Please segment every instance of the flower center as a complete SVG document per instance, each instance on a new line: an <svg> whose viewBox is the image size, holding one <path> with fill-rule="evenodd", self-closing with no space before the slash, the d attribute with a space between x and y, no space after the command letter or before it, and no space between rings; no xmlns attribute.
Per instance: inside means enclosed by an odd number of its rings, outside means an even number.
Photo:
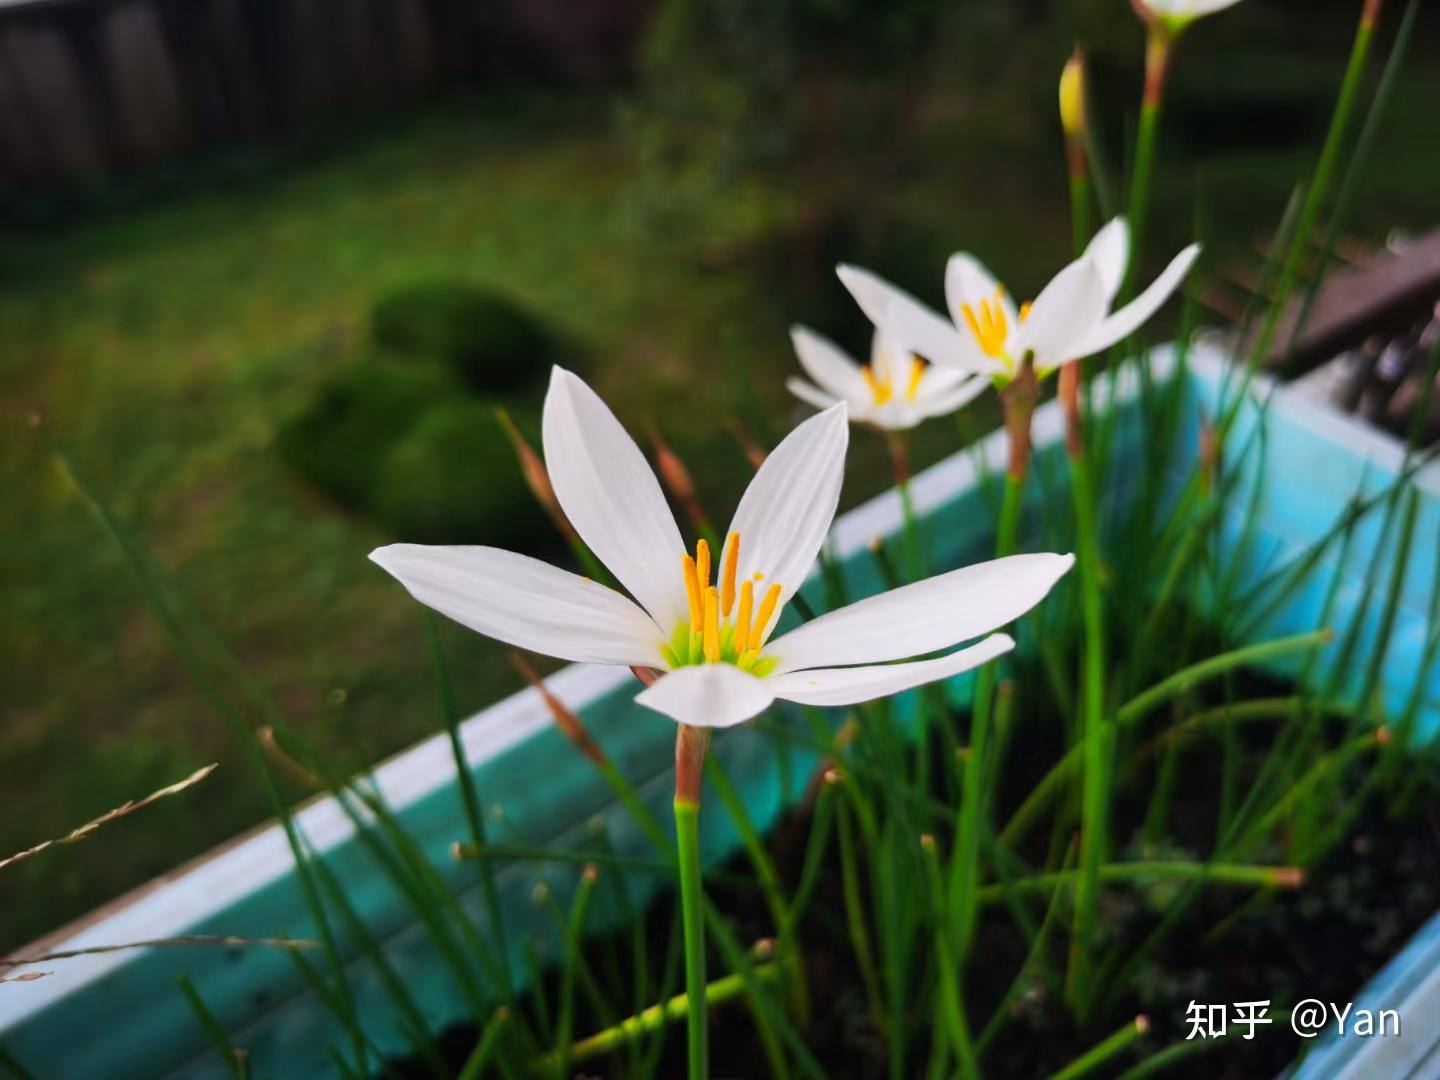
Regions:
<svg viewBox="0 0 1440 1080"><path fill-rule="evenodd" d="M861 367L861 373L872 396L875 405L881 406L895 400L895 381L890 373L891 367L887 362L882 371L879 365L873 364ZM911 401L915 399L926 370L925 362L913 355L910 358L906 385L904 391L904 400Z"/></svg>
<svg viewBox="0 0 1440 1080"><path fill-rule="evenodd" d="M681 623L661 652L672 669L705 663L728 663L761 676L776 662L760 654L776 616L782 588L778 582L768 585L756 609L756 589L765 576L758 572L742 582L737 582L740 536L732 531L727 538L722 559L718 585L711 585L711 554L707 540L698 540L695 555L683 553L681 570L688 602L688 620Z"/></svg>
<svg viewBox="0 0 1440 1080"><path fill-rule="evenodd" d="M978 307L969 303L962 304L962 313L971 332L985 355L993 359L1010 361L1006 346L1008 340L1009 326L1002 299L1005 293L1004 286L997 286L993 298L980 301ZM1030 312L1031 304L1027 302L1020 307L1018 320L1023 323Z"/></svg>

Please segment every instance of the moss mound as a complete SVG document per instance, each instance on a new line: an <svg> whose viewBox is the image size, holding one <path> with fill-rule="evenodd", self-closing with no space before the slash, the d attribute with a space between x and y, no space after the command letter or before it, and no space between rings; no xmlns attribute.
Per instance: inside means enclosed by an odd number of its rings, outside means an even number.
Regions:
<svg viewBox="0 0 1440 1080"><path fill-rule="evenodd" d="M384 296L373 307L371 317L373 339L384 348L442 362L478 393L512 393L540 384L559 353L559 339L535 315L505 297L462 283L437 282L409 286Z"/></svg>

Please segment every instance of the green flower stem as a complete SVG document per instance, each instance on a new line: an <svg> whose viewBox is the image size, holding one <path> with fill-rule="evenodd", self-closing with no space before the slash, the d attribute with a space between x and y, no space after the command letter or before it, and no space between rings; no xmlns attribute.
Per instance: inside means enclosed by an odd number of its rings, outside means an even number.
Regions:
<svg viewBox="0 0 1440 1080"><path fill-rule="evenodd" d="M1110 1061L1148 1031L1150 1022L1144 1015L1136 1017L1120 1029L1067 1066L1054 1074L1050 1080L1072 1080L1090 1074Z"/></svg>
<svg viewBox="0 0 1440 1080"><path fill-rule="evenodd" d="M1099 869L1104 860L1108 841L1112 731L1104 712L1104 636L1095 499L1089 461L1080 441L1077 412L1070 461L1077 530L1077 543L1084 632L1082 819L1079 886L1076 899L1075 926L1067 989L1073 1008L1079 1008L1087 994L1099 893Z"/></svg>
<svg viewBox="0 0 1440 1080"><path fill-rule="evenodd" d="M994 665L985 665L976 675L972 720L971 742L965 759L960 811L956 829L957 840L950 874L950 896L957 923L957 946L962 959L968 952L978 911L977 902L982 825L985 765L991 724L991 704L996 678ZM1007 474L997 534L996 558L1014 553L1025 477L1013 470Z"/></svg>
<svg viewBox="0 0 1440 1080"><path fill-rule="evenodd" d="M486 1025L474 1050L465 1063L457 1080L479 1080L488 1064L492 1061L498 1049L500 1037L509 1018L509 1010L502 1005L492 1015Z"/></svg>
<svg viewBox="0 0 1440 1080"><path fill-rule="evenodd" d="M1337 102L1296 229L1292 234L1278 282L1263 325L1249 359L1251 367L1263 361L1272 347L1286 303L1299 278L1321 209L1329 193L1338 161L1346 140L1361 84L1367 67L1382 0L1366 0Z"/></svg>
<svg viewBox="0 0 1440 1080"><path fill-rule="evenodd" d="M1272 887L1295 888L1304 883L1304 871L1296 866L1255 865L1240 863L1210 863L1176 860L1113 863L1100 866L1098 875L1103 881L1130 882L1164 879L1198 879L1242 887ZM1064 870L1033 875L981 888L978 898L986 904L1003 901L1009 891L1048 891L1058 886L1078 883L1079 870Z"/></svg>
<svg viewBox="0 0 1440 1080"><path fill-rule="evenodd" d="M906 572L911 582L920 581L924 576L923 553L918 520L910 490L910 475L909 452L905 434L901 432L888 432L887 443L892 462L893 479L901 500L906 567Z"/></svg>
<svg viewBox="0 0 1440 1080"><path fill-rule="evenodd" d="M652 1006L572 1045L568 1052L568 1060L575 1065L602 1056L635 1042L666 1025L689 1015L689 994L679 994L664 1002ZM704 986L705 1005L721 1005L740 997L747 991L743 974L734 973ZM780 968L774 964L761 964L754 967L754 976L769 979L778 976ZM542 1070L555 1062L555 1055L549 1055L538 1063Z"/></svg>
<svg viewBox="0 0 1440 1080"><path fill-rule="evenodd" d="M1166 83L1175 37L1171 30L1159 24L1152 24L1147 38L1145 84L1138 128L1127 210L1131 235L1131 253L1121 293L1125 297L1133 292L1134 283L1143 261L1146 226L1148 221L1153 174Z"/></svg>
<svg viewBox="0 0 1440 1080"><path fill-rule="evenodd" d="M708 1076L708 1040L703 895L699 839L699 804L677 796L674 802L686 977L686 994L688 1073L690 1080L705 1080Z"/></svg>

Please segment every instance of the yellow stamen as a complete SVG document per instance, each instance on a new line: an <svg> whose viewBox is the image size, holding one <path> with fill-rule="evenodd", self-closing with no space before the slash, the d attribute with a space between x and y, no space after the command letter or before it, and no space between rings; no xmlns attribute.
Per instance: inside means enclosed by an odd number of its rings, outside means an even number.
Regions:
<svg viewBox="0 0 1440 1080"><path fill-rule="evenodd" d="M703 593L705 589L709 587L710 581L711 560L709 546L706 540L702 539L697 542L695 559L696 567L696 578L699 589Z"/></svg>
<svg viewBox="0 0 1440 1080"><path fill-rule="evenodd" d="M975 307L968 303L962 304L962 313L971 332L984 353L991 358L1000 359L1005 356L1005 346L1008 335L1008 321L1002 301L1005 294L1003 287L997 287L993 299L980 301L978 315Z"/></svg>
<svg viewBox="0 0 1440 1080"><path fill-rule="evenodd" d="M861 373L876 405L883 405L893 397L893 389L889 379L879 379L871 366L862 366Z"/></svg>
<svg viewBox="0 0 1440 1080"><path fill-rule="evenodd" d="M704 656L707 663L715 663L719 661L721 653L719 627L719 598L717 589L712 586L705 590L703 641Z"/></svg>
<svg viewBox="0 0 1440 1080"><path fill-rule="evenodd" d="M685 583L690 621L691 632L699 632L702 628L703 607L695 560L687 553L682 556L682 576Z"/></svg>
<svg viewBox="0 0 1440 1080"><path fill-rule="evenodd" d="M736 597L736 579L740 538L738 533L732 532L727 538L724 554L721 588L721 600L722 614L728 617L732 611Z"/></svg>
<svg viewBox="0 0 1440 1080"><path fill-rule="evenodd" d="M735 622L734 643L737 654L742 653L747 649L751 618L753 609L754 593L752 582L748 580L741 585L738 611Z"/></svg>
<svg viewBox="0 0 1440 1080"><path fill-rule="evenodd" d="M770 586L765 595L747 643L749 647L758 650L764 643L767 628L778 604L781 591L780 583L775 583Z"/></svg>
<svg viewBox="0 0 1440 1080"><path fill-rule="evenodd" d="M916 397L922 379L925 373L925 364L917 357L912 356L910 362L910 373L905 396L907 400L913 401Z"/></svg>
<svg viewBox="0 0 1440 1080"><path fill-rule="evenodd" d="M1020 307L1018 315L1019 321L1023 323L1027 318L1033 305L1031 301L1026 301Z"/></svg>

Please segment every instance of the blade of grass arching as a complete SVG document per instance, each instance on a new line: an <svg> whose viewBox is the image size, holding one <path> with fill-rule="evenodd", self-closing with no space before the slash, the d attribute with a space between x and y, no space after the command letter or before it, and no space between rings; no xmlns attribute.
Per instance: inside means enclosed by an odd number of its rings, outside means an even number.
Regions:
<svg viewBox="0 0 1440 1080"><path fill-rule="evenodd" d="M1225 850L1226 858L1243 858L1247 852L1254 850L1294 809L1308 798L1329 779L1342 773L1361 755L1379 748L1381 741L1374 731L1353 738L1335 750L1319 758L1307 773L1271 806L1266 813L1243 831Z"/></svg>
<svg viewBox="0 0 1440 1080"><path fill-rule="evenodd" d="M1315 269L1310 279L1299 314L1288 340L1284 368L1292 370L1295 343L1307 325L1333 254L1338 234L1348 219L1351 205L1373 151L1374 142L1386 113L1406 57L1419 11L1419 0L1410 0L1405 9L1380 80L1348 163L1326 226Z"/></svg>
<svg viewBox="0 0 1440 1080"><path fill-rule="evenodd" d="M95 513L109 537L119 548L146 601L179 656L183 667L216 717L228 727L260 774L272 811L282 825L296 868L296 875L307 910L316 925L343 1012L341 1018L351 1034L353 1053L363 1072L369 1065L350 990L325 910L307 867L297 828L253 730L228 701L200 658L194 645L167 598L167 592L156 568L107 502L93 489L65 453L56 453L57 464L86 505Z"/></svg>
<svg viewBox="0 0 1440 1080"><path fill-rule="evenodd" d="M462 804L472 841L483 848L487 841L483 807L459 735L460 718L435 616L428 609L424 609L427 644L431 660L437 695L456 769ZM489 862L481 862L479 871L489 925L495 940L503 943L506 939L502 907L499 901L493 870ZM513 993L508 951L502 946L498 951L498 967L502 997L508 1001Z"/></svg>
<svg viewBox="0 0 1440 1080"><path fill-rule="evenodd" d="M742 979L757 1029L772 1075L779 1080L786 1080L791 1074L789 1061L781 1051L781 1045L790 1052L790 1056L801 1073L817 1080L824 1080L824 1072L816 1061L799 1033L771 992L767 980L761 977L746 950L740 946L731 928L707 897L706 902L706 928L720 950L725 963Z"/></svg>
<svg viewBox="0 0 1440 1080"><path fill-rule="evenodd" d="M322 857L311 855L311 865L315 868L316 876L339 915L347 933L358 943L401 1015L401 1026L411 1043L412 1050L438 1080L446 1080L447 1074L445 1063L438 1053L435 1038L404 981L398 974L369 930L352 905L346 892Z"/></svg>
<svg viewBox="0 0 1440 1080"><path fill-rule="evenodd" d="M1064 880L1057 880L1051 890L1045 916L1032 940L1025 959L976 1040L975 1046L977 1055L983 1056L985 1049L1001 1029L1004 1023L1010 1016L1010 1008L1025 990L1027 973L1038 968L1054 994L1058 996L1064 992L1046 954L1052 929L1061 912L1061 899L1068 895ZM1071 844L1062 867L1068 867L1075 853L1075 845Z"/></svg>
<svg viewBox="0 0 1440 1080"><path fill-rule="evenodd" d="M1202 862L1178 860L1147 860L1107 864L1101 867L1100 877L1107 882L1141 882L1152 879L1171 880L1199 880L1240 887L1267 886L1294 888L1303 883L1304 875L1298 867L1261 865L1238 862ZM979 899L985 904L1004 902L1007 893L1023 891L1044 891L1059 885L1075 886L1079 877L1078 870L1063 870L1014 879L1004 885L992 885L982 888Z"/></svg>
<svg viewBox="0 0 1440 1080"><path fill-rule="evenodd" d="M1423 707L1430 674L1440 656L1440 542L1436 542L1434 548L1436 554L1431 576L1432 586L1427 608L1425 641L1406 706L1394 728L1395 734L1391 750L1386 754L1387 780L1397 781L1415 747L1415 731ZM1401 799L1392 800L1392 817L1399 817Z"/></svg>
<svg viewBox="0 0 1440 1080"><path fill-rule="evenodd" d="M286 954L319 1003L343 1024L352 1038L358 1039L363 1047L382 1064L386 1059L384 1053L380 1051L352 1014L347 1003L321 974L307 960L303 953L292 951Z"/></svg>
<svg viewBox="0 0 1440 1080"><path fill-rule="evenodd" d="M183 974L178 977L178 985L209 1040L224 1061L235 1080L247 1080L249 1071L246 1052L233 1044L224 1028L215 1018L187 976Z"/></svg>
<svg viewBox="0 0 1440 1080"><path fill-rule="evenodd" d="M326 1051L327 1057L335 1068L340 1080L366 1080L365 1076L354 1069L343 1057L334 1046L327 1046Z"/></svg>
<svg viewBox="0 0 1440 1080"><path fill-rule="evenodd" d="M788 915L788 920L782 931L782 936L788 937L794 935L811 901L825 855L836 812L835 784L823 781L815 801L798 879Z"/></svg>
<svg viewBox="0 0 1440 1080"><path fill-rule="evenodd" d="M1290 243L1272 304L1249 361L1252 368L1267 356L1274 341L1280 317L1300 274L1323 205L1330 191L1333 175L1346 139L1366 69L1382 0L1366 0L1364 5L1331 123L1309 186L1309 191L1295 234Z"/></svg>
<svg viewBox="0 0 1440 1080"><path fill-rule="evenodd" d="M485 1074L485 1069L496 1056L500 1045L500 1041L510 1015L508 1007L502 1006L496 1009L482 1031L474 1049L467 1059L458 1075L457 1080L480 1080Z"/></svg>
<svg viewBox="0 0 1440 1080"><path fill-rule="evenodd" d="M445 912L454 898L434 894L419 867L426 864L423 854L415 855L414 842L392 818L382 800L336 776L325 761L291 733L272 733L276 747L318 778L356 829L356 837L405 898L431 937L475 1016L485 1012L485 995L453 934ZM483 951L479 956L493 984L499 981L493 963ZM357 801L375 817L374 826L357 805ZM397 850L392 850L385 840L395 843Z"/></svg>
<svg viewBox="0 0 1440 1080"><path fill-rule="evenodd" d="M555 1075L561 1080L568 1075L570 1068L569 1054L574 1031L575 991L576 980L582 964L581 945L586 912L598 878L598 872L592 864L582 872L568 918L556 918L564 931L565 957L562 966L559 1011L552 1057L555 1062ZM595 995L605 1002L597 987Z"/></svg>
<svg viewBox="0 0 1440 1080"><path fill-rule="evenodd" d="M10 1054L0 1046L0 1069L4 1070L12 1080L35 1080L34 1076L30 1073Z"/></svg>
<svg viewBox="0 0 1440 1080"><path fill-rule="evenodd" d="M937 986L935 1010L939 1027L943 1030L960 1068L959 1075L968 1078L979 1078L978 1060L963 1006L964 993L960 973L956 966L957 951L952 940L942 874L934 837L927 833L920 840L929 900ZM897 1033L891 1032L891 1038L897 1038Z"/></svg>
<svg viewBox="0 0 1440 1080"><path fill-rule="evenodd" d="M1233 1039L1241 1036L1240 1027L1226 1034L1200 1039L1190 1039L1173 1043L1146 1058L1120 1075L1118 1080L1138 1080L1157 1075L1170 1075L1174 1066L1193 1057L1220 1049ZM1278 1008L1277 1012L1284 1011Z"/></svg>
<svg viewBox="0 0 1440 1080"><path fill-rule="evenodd" d="M568 1061L572 1064L579 1064L617 1051L638 1041L644 1036L684 1019L688 1011L688 1002L684 993L654 1005L568 1047ZM707 984L705 996L708 1006L720 1005L741 997L746 992L743 976L732 974ZM777 966L766 964L754 968L756 977L771 981L780 974ZM551 1055L543 1064L552 1064L558 1055Z"/></svg>
<svg viewBox="0 0 1440 1080"><path fill-rule="evenodd" d="M1186 691L1197 684L1235 669L1261 664L1279 657L1324 646L1334 638L1331 630L1325 629L1273 640L1229 651L1188 666L1137 695L1117 710L1115 722L1123 724L1137 719L1156 706Z"/></svg>
<svg viewBox="0 0 1440 1080"><path fill-rule="evenodd" d="M791 924L789 906L783 883L742 800L716 756L708 755L705 768L712 785L741 838L742 844L764 894L777 937L777 956L781 967L787 976L786 985L790 1000L803 1027L809 1020L809 993L797 944L785 931Z"/></svg>
<svg viewBox="0 0 1440 1080"><path fill-rule="evenodd" d="M1262 643L1221 654L1185 668L1148 689L1118 709L1114 720L1118 727L1140 720L1151 709L1187 691L1196 684L1229 671L1300 651L1327 645L1332 635L1328 629ZM1078 767L1081 751L1079 747L1072 747L1032 789L1000 834L1000 844L1011 848L1059 791L1066 776Z"/></svg>
<svg viewBox="0 0 1440 1080"><path fill-rule="evenodd" d="M1366 497L1358 491L1328 530L1269 575L1256 592L1270 592L1270 596L1258 610L1251 609L1248 620L1238 631L1242 636L1248 636L1258 631L1279 612L1320 564L1331 546L1355 527L1375 509L1392 501L1395 488L1408 483L1418 472L1440 456L1440 450L1432 450L1414 458L1398 473L1384 490Z"/></svg>
<svg viewBox="0 0 1440 1080"><path fill-rule="evenodd" d="M1076 1080L1080 1077L1086 1076L1111 1063L1113 1059L1128 1048L1149 1030L1149 1022L1147 1017L1140 1015L1064 1068L1053 1074L1050 1080Z"/></svg>
<svg viewBox="0 0 1440 1080"><path fill-rule="evenodd" d="M843 905L850 945L860 973L872 1021L878 1030L884 1030L884 998L871 944L861 892L850 802L848 798L843 800L837 810L839 848Z"/></svg>
<svg viewBox="0 0 1440 1080"><path fill-rule="evenodd" d="M548 996L543 990L544 965L538 951L536 939L532 936L527 936L521 944L522 957L529 986L537 988L537 992L527 995L534 1017L533 1029L539 1044L553 1046L555 1042L555 1026L551 1011L551 1004Z"/></svg>

